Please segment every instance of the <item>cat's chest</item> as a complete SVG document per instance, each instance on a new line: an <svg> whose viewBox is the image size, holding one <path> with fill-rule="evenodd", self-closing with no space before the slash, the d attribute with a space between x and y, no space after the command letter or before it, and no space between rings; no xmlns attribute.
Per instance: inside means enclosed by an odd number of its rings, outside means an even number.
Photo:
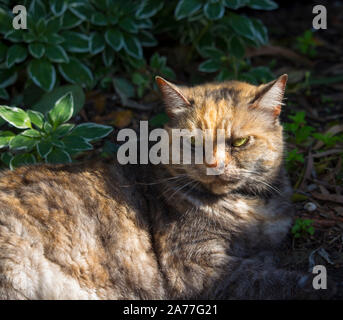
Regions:
<svg viewBox="0 0 343 320"><path fill-rule="evenodd" d="M238 251L246 251L276 247L280 244L288 232L291 225L292 219L291 211L287 202L283 202L279 199L274 199L264 200L228 198L223 200L214 208L215 214L222 222L222 224L229 234L230 244L230 248L238 248Z"/></svg>

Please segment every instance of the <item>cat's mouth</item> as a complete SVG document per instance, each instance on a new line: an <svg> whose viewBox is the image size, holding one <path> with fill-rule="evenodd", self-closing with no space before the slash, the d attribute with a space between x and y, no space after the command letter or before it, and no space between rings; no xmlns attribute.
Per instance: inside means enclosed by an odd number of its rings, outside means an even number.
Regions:
<svg viewBox="0 0 343 320"><path fill-rule="evenodd" d="M240 181L240 178L236 176L229 176L221 175L223 176L218 176L218 179L221 183L226 184L234 184Z"/></svg>

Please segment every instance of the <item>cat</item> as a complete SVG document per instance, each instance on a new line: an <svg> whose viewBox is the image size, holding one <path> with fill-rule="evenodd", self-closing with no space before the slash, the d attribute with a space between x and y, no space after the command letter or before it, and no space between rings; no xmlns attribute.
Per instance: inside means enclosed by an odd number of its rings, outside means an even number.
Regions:
<svg viewBox="0 0 343 320"><path fill-rule="evenodd" d="M225 163L225 169L221 175L206 175L206 169L214 163L195 164L123 165L99 161L64 165L35 165L21 167L13 171L3 171L0 175L0 299L282 299L329 298L334 292L334 288L329 282L327 290L315 290L312 286L312 275L278 268L274 260L274 252L280 247L292 224L293 210L289 200L292 192L283 164L284 148L282 129L279 119L287 77L283 75L270 83L257 86L235 81L212 83L190 87L174 85L160 77L156 78L170 120L164 128L169 132L174 128L226 129L227 141L224 155L214 153L215 161Z"/></svg>

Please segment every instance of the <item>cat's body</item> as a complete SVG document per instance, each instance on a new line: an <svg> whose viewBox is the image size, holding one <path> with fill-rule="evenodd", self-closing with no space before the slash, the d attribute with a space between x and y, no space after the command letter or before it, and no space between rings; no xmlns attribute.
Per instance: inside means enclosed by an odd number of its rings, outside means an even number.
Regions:
<svg viewBox="0 0 343 320"><path fill-rule="evenodd" d="M86 299L195 298L204 294L211 297L209 290L215 281L231 274L230 257L245 258L261 250L269 250L283 238L291 223L291 213L288 205L281 206L282 199L260 200L231 196L212 204L213 199L208 199L209 205L201 205L195 208L180 196L171 198L178 207L166 203L159 192L161 184L151 185L134 184L142 178L132 176L127 167L97 163L93 164L66 166L44 166L24 167L12 172L3 172L0 182L0 206L0 298L57 299ZM229 219L223 219L220 215L235 212Z"/></svg>
<svg viewBox="0 0 343 320"><path fill-rule="evenodd" d="M0 299L138 299L245 298L276 299L314 297L317 293L311 286L311 279L306 275L276 268L267 252L278 248L290 228L292 220L292 209L288 201L291 191L282 163L283 150L282 131L279 124L263 124L271 138L263 152L263 139L259 139L258 115L254 115L255 132L250 141L250 148L257 148L249 156L247 147L230 152L231 159L225 161L228 172L221 176L206 176L198 174L205 168L200 166L188 171L181 165L149 166L94 163L90 164L53 166L47 165L18 168L15 172L5 171L0 176ZM206 127L210 123L228 123L220 120L220 104L228 98L219 99L214 96L216 112L209 115L211 119L207 124L190 121L191 114L182 118L195 126ZM240 126L234 130L244 132L242 116L228 109L227 114L231 114L231 130L237 118ZM207 95L194 95L192 104L203 107L196 99L205 99ZM189 127L187 122L174 124L172 120L168 131L172 126ZM243 157L249 158L250 167L243 162ZM174 105L181 108L181 101L174 101ZM206 114L198 117L201 121L207 118ZM272 120L279 114L274 110ZM162 91L167 83L160 84ZM248 86L250 91L258 87Z"/></svg>

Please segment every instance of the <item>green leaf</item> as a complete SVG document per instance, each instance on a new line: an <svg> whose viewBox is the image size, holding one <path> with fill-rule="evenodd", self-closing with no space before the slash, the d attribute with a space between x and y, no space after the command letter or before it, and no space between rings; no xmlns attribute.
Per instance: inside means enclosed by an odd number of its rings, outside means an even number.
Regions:
<svg viewBox="0 0 343 320"><path fill-rule="evenodd" d="M107 140L106 140L102 148L102 153L99 155L105 157L112 156L117 152L120 146L113 143Z"/></svg>
<svg viewBox="0 0 343 320"><path fill-rule="evenodd" d="M307 231L310 235L314 235L315 231L314 227L312 226L310 227L309 227Z"/></svg>
<svg viewBox="0 0 343 320"><path fill-rule="evenodd" d="M0 106L0 116L9 123L17 128L23 129L27 128L31 128L31 123L30 119L28 115L25 111L21 109L16 107Z"/></svg>
<svg viewBox="0 0 343 320"><path fill-rule="evenodd" d="M28 129L21 133L24 137L25 136L33 138L40 138L41 136L40 132L34 129Z"/></svg>
<svg viewBox="0 0 343 320"><path fill-rule="evenodd" d="M74 28L82 23L83 20L78 17L73 13L71 11L67 10L63 15L62 22L62 29L70 29Z"/></svg>
<svg viewBox="0 0 343 320"><path fill-rule="evenodd" d="M211 47L207 46L206 47L202 47L200 51L202 56L206 57L211 58L214 60L219 60L224 56L225 56L224 52L219 49L215 47Z"/></svg>
<svg viewBox="0 0 343 320"><path fill-rule="evenodd" d="M213 20L217 20L222 18L225 12L225 7L221 4L223 3L218 2L210 3L212 2L207 2L204 7L204 14L208 19Z"/></svg>
<svg viewBox="0 0 343 320"><path fill-rule="evenodd" d="M66 123L59 126L58 127L53 133L53 137L54 136L58 138L63 136L70 132L73 129L75 125L73 124Z"/></svg>
<svg viewBox="0 0 343 320"><path fill-rule="evenodd" d="M65 95L66 93L71 92L73 97L74 105L74 110L73 117L81 110L84 105L85 101L85 95L81 87L77 85L65 85L56 88L52 91L45 94L32 108L37 111L44 113L46 113L53 108L59 98Z"/></svg>
<svg viewBox="0 0 343 320"><path fill-rule="evenodd" d="M60 16L65 12L67 8L67 4L65 0L49 0L50 8L52 12L55 16Z"/></svg>
<svg viewBox="0 0 343 320"><path fill-rule="evenodd" d="M137 20L136 19L136 23L137 25L140 30L145 29L153 29L153 24L152 20L148 18L149 19Z"/></svg>
<svg viewBox="0 0 343 320"><path fill-rule="evenodd" d="M74 135L70 135L63 138L62 141L66 148L75 151L81 151L92 150L93 148L93 146L85 139L79 136Z"/></svg>
<svg viewBox="0 0 343 320"><path fill-rule="evenodd" d="M74 128L74 129L71 134L72 135L79 136L89 141L91 141L105 137L113 131L113 128L110 126L102 125L94 123L83 123Z"/></svg>
<svg viewBox="0 0 343 320"><path fill-rule="evenodd" d="M142 51L141 43L139 41L136 37L125 34L124 41L124 47L126 52L131 56L138 59L142 59L143 56Z"/></svg>
<svg viewBox="0 0 343 320"><path fill-rule="evenodd" d="M60 44L64 42L64 38L63 37L59 35L54 33L50 33L42 37L42 41L48 44L56 45Z"/></svg>
<svg viewBox="0 0 343 320"><path fill-rule="evenodd" d="M229 8L235 10L240 8L246 5L249 1L250 0L224 0L224 5Z"/></svg>
<svg viewBox="0 0 343 320"><path fill-rule="evenodd" d="M171 68L166 66L167 67L163 67L160 72L162 76L172 80L176 79L176 77L175 73Z"/></svg>
<svg viewBox="0 0 343 320"><path fill-rule="evenodd" d="M202 72L215 72L219 70L221 66L220 61L210 59L205 61L199 65L198 70Z"/></svg>
<svg viewBox="0 0 343 320"><path fill-rule="evenodd" d="M24 165L28 165L35 164L36 162L34 155L27 153L23 153L25 154L18 154L11 158L9 165L10 169L13 170L19 167Z"/></svg>
<svg viewBox="0 0 343 320"><path fill-rule="evenodd" d="M129 17L125 17L119 21L119 25L123 30L128 32L131 33L137 33L138 31L138 27L135 22L135 20Z"/></svg>
<svg viewBox="0 0 343 320"><path fill-rule="evenodd" d="M51 91L53 88L55 84L56 80L56 72L54 67L49 61L40 59L40 60L33 59L30 63L28 67L28 73L33 82L38 86L46 91Z"/></svg>
<svg viewBox="0 0 343 320"><path fill-rule="evenodd" d="M108 44L114 49L112 50L118 51L122 48L124 44L124 40L123 35L119 30L115 29L110 29L106 31L105 35L105 39Z"/></svg>
<svg viewBox="0 0 343 320"><path fill-rule="evenodd" d="M165 66L166 64L166 57L161 57L156 51L151 57L149 62L151 67L157 70L158 70Z"/></svg>
<svg viewBox="0 0 343 320"><path fill-rule="evenodd" d="M65 40L62 45L67 51L78 53L85 53L89 51L89 39L87 35L72 31L66 31L61 34Z"/></svg>
<svg viewBox="0 0 343 320"><path fill-rule="evenodd" d="M135 96L135 91L133 86L127 79L118 77L116 77L113 79L113 83L117 91L121 92L119 93L121 94L128 98L131 98Z"/></svg>
<svg viewBox="0 0 343 320"><path fill-rule="evenodd" d="M9 144L10 149L13 150L26 150L24 149L30 150L37 144L39 140L36 139L31 137L25 136L21 134L20 134L11 139L11 140Z"/></svg>
<svg viewBox="0 0 343 320"><path fill-rule="evenodd" d="M38 40L37 39L37 38L35 34L34 33L30 33L30 31L28 32L23 34L23 41L27 43L31 43Z"/></svg>
<svg viewBox="0 0 343 320"><path fill-rule="evenodd" d="M58 164L69 163L71 162L71 158L69 154L69 153L62 149L58 148L54 148L48 153L46 157L46 161L47 163Z"/></svg>
<svg viewBox="0 0 343 320"><path fill-rule="evenodd" d="M76 1L75 2L70 4L69 9L72 12L81 19L84 20L90 20L93 13L94 13L94 9L91 5L87 3L89 1L82 1L81 3Z"/></svg>
<svg viewBox="0 0 343 320"><path fill-rule="evenodd" d="M46 32L47 34L56 33L59 31L62 26L62 17L59 17L56 16L49 18L46 23Z"/></svg>
<svg viewBox="0 0 343 320"><path fill-rule="evenodd" d="M164 112L158 114L149 120L149 124L153 127L160 127L167 123L169 120L169 119L168 115Z"/></svg>
<svg viewBox="0 0 343 320"><path fill-rule="evenodd" d="M34 21L36 21L45 16L46 16L46 9L42 1L40 0L32 0L28 10L26 11L30 13Z"/></svg>
<svg viewBox="0 0 343 320"><path fill-rule="evenodd" d="M136 12L136 18L141 19L145 19L149 18L153 16L159 11L161 10L164 4L163 1L157 0L144 0L146 1L141 1L141 3L137 11Z"/></svg>
<svg viewBox="0 0 343 320"><path fill-rule="evenodd" d="M70 58L70 62L68 63L59 64L58 68L61 74L64 78L67 81L71 83L78 84L90 87L92 85L93 81L93 75L91 71L86 65L82 63L78 60L74 58Z"/></svg>
<svg viewBox="0 0 343 320"><path fill-rule="evenodd" d="M253 26L252 21L248 18L244 16L236 14L231 12L228 20L231 26L236 33L251 40L254 40L255 34L253 30Z"/></svg>
<svg viewBox="0 0 343 320"><path fill-rule="evenodd" d="M13 29L11 30L5 34L4 38L12 42L22 42L23 38L23 34L22 30L13 30ZM12 26L11 27L12 29Z"/></svg>
<svg viewBox="0 0 343 320"><path fill-rule="evenodd" d="M62 46L60 45L47 45L46 48L46 55L49 60L53 62L60 63L67 63L69 62L69 58L66 52Z"/></svg>
<svg viewBox="0 0 343 320"><path fill-rule="evenodd" d="M157 45L158 43L156 39L151 32L144 30L142 30L139 34L139 40L142 46L151 47L153 47Z"/></svg>
<svg viewBox="0 0 343 320"><path fill-rule="evenodd" d="M176 20L180 20L184 18L189 17L196 13L202 6L202 2L199 0L180 0L176 6L174 14L176 18Z"/></svg>
<svg viewBox="0 0 343 320"><path fill-rule="evenodd" d="M38 154L43 158L45 158L48 153L52 150L53 146L50 141L46 141L42 140L44 141L40 141L36 146Z"/></svg>
<svg viewBox="0 0 343 320"><path fill-rule="evenodd" d="M106 17L103 13L99 12L95 12L91 17L91 23L98 26L106 26L108 22Z"/></svg>
<svg viewBox="0 0 343 320"><path fill-rule="evenodd" d="M7 56L6 63L8 68L11 68L14 64L19 63L25 60L27 56L27 50L24 46L20 45L14 45L10 47L7 52Z"/></svg>
<svg viewBox="0 0 343 320"><path fill-rule="evenodd" d="M102 54L102 58L105 66L108 67L110 67L112 64L115 58L114 52L110 47L106 47Z"/></svg>
<svg viewBox="0 0 343 320"><path fill-rule="evenodd" d="M255 32L255 38L256 36L255 43L257 39L259 45L264 45L268 43L268 31L264 24L259 20L257 19L252 19L253 29L254 34Z"/></svg>
<svg viewBox="0 0 343 320"><path fill-rule="evenodd" d="M42 35L43 35L47 33L47 21L42 17L40 18L39 18L37 22L34 26L34 29L35 33L38 37L38 38Z"/></svg>
<svg viewBox="0 0 343 320"><path fill-rule="evenodd" d="M45 46L43 44L39 43L32 43L30 44L29 45L29 51L31 55L35 58L39 59L44 55L45 51Z"/></svg>
<svg viewBox="0 0 343 320"><path fill-rule="evenodd" d="M278 8L278 4L273 1L269 0L250 0L248 6L253 9L258 10L273 10Z"/></svg>
<svg viewBox="0 0 343 320"><path fill-rule="evenodd" d="M51 140L52 145L56 147L64 149L65 147L64 143L60 140L58 138L52 137Z"/></svg>
<svg viewBox="0 0 343 320"><path fill-rule="evenodd" d="M44 122L43 126L43 130L48 134L50 134L53 130L53 129L52 125L48 122Z"/></svg>
<svg viewBox="0 0 343 320"><path fill-rule="evenodd" d="M230 47L230 51L229 52L238 59L240 59L244 57L245 53L245 48L238 36L233 36L231 39L229 47Z"/></svg>
<svg viewBox="0 0 343 320"><path fill-rule="evenodd" d="M54 106L48 113L48 117L50 121L54 128L56 128L61 124L68 121L72 117L73 113L74 106L72 93L70 92L69 92L63 96L58 100L57 101Z"/></svg>
<svg viewBox="0 0 343 320"><path fill-rule="evenodd" d="M0 131L0 148L2 148L7 147L9 143L15 136L15 134L13 132L9 131Z"/></svg>
<svg viewBox="0 0 343 320"><path fill-rule="evenodd" d="M159 11L162 9L163 5L163 1L157 0L144 0L146 1L141 1L141 4L136 12L136 18L141 19L145 19L149 18L153 16Z"/></svg>
<svg viewBox="0 0 343 320"><path fill-rule="evenodd" d="M91 34L90 38L89 47L90 45L89 50L91 53L91 54L95 55L99 53L105 49L105 42L104 37L99 33L95 32Z"/></svg>
<svg viewBox="0 0 343 320"><path fill-rule="evenodd" d="M13 155L11 153L7 152L2 152L1 157L0 157L2 162L9 168L11 159L12 159Z"/></svg>
<svg viewBox="0 0 343 320"><path fill-rule="evenodd" d="M43 114L39 112L31 110L27 110L27 113L30 119L31 123L32 123L37 126L37 127L41 129L43 128L44 118Z"/></svg>
<svg viewBox="0 0 343 320"><path fill-rule="evenodd" d="M132 78L132 82L137 85L139 86L148 84L149 85L150 83L149 78L144 77L143 75L137 72L135 72L134 74L133 72Z"/></svg>
<svg viewBox="0 0 343 320"><path fill-rule="evenodd" d="M11 85L16 82L17 78L17 73L13 70L15 69L0 69L0 88L5 88Z"/></svg>

